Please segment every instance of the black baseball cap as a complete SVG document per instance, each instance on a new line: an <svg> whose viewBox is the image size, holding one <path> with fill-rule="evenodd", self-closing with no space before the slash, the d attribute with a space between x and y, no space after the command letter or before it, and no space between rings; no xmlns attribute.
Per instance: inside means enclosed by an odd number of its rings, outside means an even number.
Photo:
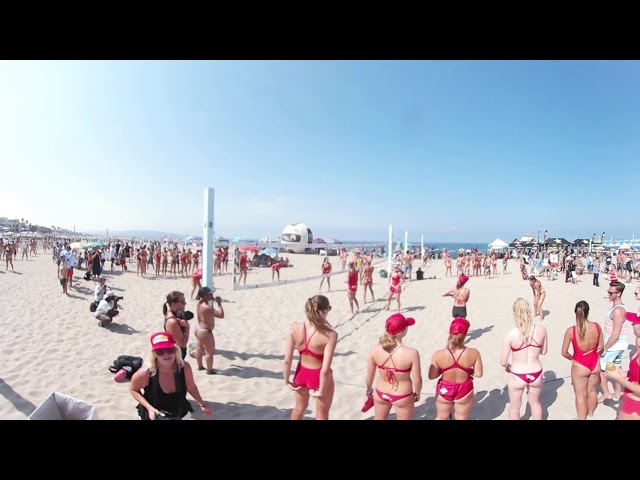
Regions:
<svg viewBox="0 0 640 480"><path fill-rule="evenodd" d="M200 287L198 291L198 293L196 299L199 300L204 296L207 295L211 295L215 292L209 287L205 287Z"/></svg>

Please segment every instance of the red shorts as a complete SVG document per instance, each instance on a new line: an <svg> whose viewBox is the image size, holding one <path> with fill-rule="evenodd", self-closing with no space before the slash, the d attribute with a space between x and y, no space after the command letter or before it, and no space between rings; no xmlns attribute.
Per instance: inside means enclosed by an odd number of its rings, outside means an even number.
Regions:
<svg viewBox="0 0 640 480"><path fill-rule="evenodd" d="M624 394L623 397L622 402L619 408L619 412L629 415L633 415L640 416L640 401L630 398L628 394Z"/></svg>
<svg viewBox="0 0 640 480"><path fill-rule="evenodd" d="M320 375L321 369L311 369L303 366L299 363L296 370L294 378L293 384L297 386L303 386L316 391L319 387L320 381Z"/></svg>
<svg viewBox="0 0 640 480"><path fill-rule="evenodd" d="M356 292L358 287L357 284L355 285L348 285L348 291L352 292Z"/></svg>
<svg viewBox="0 0 640 480"><path fill-rule="evenodd" d="M66 277L68 278L72 278L73 274L73 268L67 268L66 273Z"/></svg>
<svg viewBox="0 0 640 480"><path fill-rule="evenodd" d="M439 395L445 400L450 401L458 400L464 397L472 391L473 391L473 382L471 378L466 381L461 383L450 382L441 379L437 384L436 391L436 396Z"/></svg>

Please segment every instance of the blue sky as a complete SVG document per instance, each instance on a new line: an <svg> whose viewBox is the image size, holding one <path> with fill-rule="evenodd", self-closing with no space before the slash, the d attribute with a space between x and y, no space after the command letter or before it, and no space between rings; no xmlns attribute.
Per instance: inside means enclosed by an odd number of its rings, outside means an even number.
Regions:
<svg viewBox="0 0 640 480"><path fill-rule="evenodd" d="M629 61L212 61L34 62L0 62L0 157L1 161L0 216L25 218L36 224L59 225L84 231L144 229L201 234L204 187L215 187L215 230L217 235L258 237L279 234L288 223L305 222L316 235L353 240L386 240L389 223L400 239L408 229L410 240L463 242L505 240L548 229L550 236L589 237L594 233L623 238L640 235L632 187L637 170L640 141L640 63Z"/></svg>

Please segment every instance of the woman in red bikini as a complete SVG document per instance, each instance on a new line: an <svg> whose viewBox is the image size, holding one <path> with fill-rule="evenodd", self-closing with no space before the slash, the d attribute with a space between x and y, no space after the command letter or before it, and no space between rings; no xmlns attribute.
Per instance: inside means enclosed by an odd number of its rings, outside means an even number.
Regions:
<svg viewBox="0 0 640 480"><path fill-rule="evenodd" d="M331 264L328 257L324 257L321 267L322 275L322 279L320 285L320 291L321 293L322 286L326 278L329 293L331 290L330 279L332 268Z"/></svg>
<svg viewBox="0 0 640 480"><path fill-rule="evenodd" d="M404 275L401 269L400 263L396 263L393 268L391 274L389 275L390 281L390 289L389 297L385 307L387 311L389 310L391 301L394 295L397 295L396 299L397 305L397 311L399 312L401 309L400 294L401 296L401 284L404 279Z"/></svg>
<svg viewBox="0 0 640 480"><path fill-rule="evenodd" d="M467 348L464 343L470 325L469 321L461 317L456 317L450 325L448 343L447 348L436 351L433 355L428 375L430 380L440 377L436 387L436 420L444 420L449 419L453 409L456 420L467 420L474 404L474 394L473 377L480 378L483 374L483 366L481 356L478 350L473 348Z"/></svg>
<svg viewBox="0 0 640 480"><path fill-rule="evenodd" d="M354 302L356 306L356 314L359 313L359 304L356 298L356 294L358 286L359 277L359 273L356 268L355 262L350 262L349 265L347 282L348 286L347 290L348 298L352 316L354 313Z"/></svg>
<svg viewBox="0 0 640 480"><path fill-rule="evenodd" d="M337 334L328 322L327 317L331 310L331 306L326 296L317 295L307 300L305 307L307 321L293 323L290 328L285 349L283 373L285 385L295 392L295 406L291 413L291 420L302 420L308 405L310 396L316 397L316 420L328 420L334 393L334 382L331 365L337 340ZM290 378L293 355L295 347L299 351L300 358L292 383Z"/></svg>
<svg viewBox="0 0 640 480"><path fill-rule="evenodd" d="M630 360L628 372L626 374L627 378L625 379L625 373L620 370L620 368L614 365L615 369L611 371L607 368L604 372L605 376L613 381L618 382L624 389L622 400L618 411L617 420L640 420L640 349L636 349ZM626 319L633 323L633 329L636 339L640 339L640 318L631 312L626 313Z"/></svg>
<svg viewBox="0 0 640 480"><path fill-rule="evenodd" d="M375 420L386 420L393 406L397 420L411 420L413 416L415 403L419 401L422 382L419 351L403 345L402 340L408 332L408 327L415 324L415 320L411 318L406 318L399 312L387 318L385 325L385 333L379 340L379 344L372 347L369 353L367 361L367 375L366 379L367 395L374 397ZM381 371L375 390L375 396L372 386L375 375L376 368Z"/></svg>
<svg viewBox="0 0 640 480"><path fill-rule="evenodd" d="M532 325L532 313L528 302L522 298L518 298L513 304L513 312L516 326L506 334L503 345L501 364L509 374L508 389L510 401L509 419L514 420L519 420L523 392L527 389L527 400L531 408L531 415L534 420L542 420L542 406L540 400L543 384L543 369L539 356L547 354L547 333L545 327L541 324ZM512 358L512 363L508 364L509 354Z"/></svg>
<svg viewBox="0 0 640 480"><path fill-rule="evenodd" d="M367 295L367 290L370 290L372 302L376 302L375 301L374 295L372 287L373 279L373 272L374 268L371 264L371 260L367 259L364 263L364 267L362 273L362 283L364 287L363 298L363 303L367 303L366 299Z"/></svg>
<svg viewBox="0 0 640 480"><path fill-rule="evenodd" d="M565 333L561 354L572 362L571 375L575 396L575 402L578 420L586 420L587 415L592 417L597 404L597 394L596 387L600 381L600 372L599 351L603 348L604 344L601 328L598 324L588 320L589 306L587 302L581 301L576 304L574 311L576 325L567 329ZM569 345L572 345L573 355L569 353Z"/></svg>

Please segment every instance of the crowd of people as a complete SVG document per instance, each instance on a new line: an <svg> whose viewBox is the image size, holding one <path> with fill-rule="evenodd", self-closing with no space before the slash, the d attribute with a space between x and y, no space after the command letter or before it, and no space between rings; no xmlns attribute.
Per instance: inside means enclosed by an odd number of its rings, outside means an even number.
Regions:
<svg viewBox="0 0 640 480"><path fill-rule="evenodd" d="M566 330L562 346L558 345L564 357L572 361L571 375L575 398L576 418L582 420L592 417L598 404L609 399L622 400L616 418L623 420L640 420L640 386L639 382L640 350L640 316L627 310L621 300L626 284L616 281L610 283L608 295L612 305L606 315L603 328L588 319L589 304L581 300L574 307L575 325ZM295 404L290 419L301 419L312 396L316 403L315 419L328 419L335 388L331 366L338 337L328 320L332 307L327 296L316 295L305 302L306 321L292 323L287 334L283 374L285 385L295 392ZM367 399L361 411L365 412L373 407L375 420L388 419L392 408L398 420L413 419L415 403L419 401L423 382L420 351L405 344L405 339L416 319L395 313L387 318L384 331L377 344L371 347L367 357L366 390ZM463 274L458 280L455 288L444 294L454 297L453 315L445 348L435 351L426 370L429 380L436 380L436 420L454 419L467 420L474 404L474 379L482 376L484 368L480 351L465 345L470 323L466 318L466 301L470 296L463 290L468 278ZM541 398L544 384L542 359L549 347L545 324L533 322L537 310L541 310L540 288L532 284L534 300L533 309L527 300L518 297L513 305L514 327L505 334L500 364L508 373L509 419L520 420L522 413L523 396L526 391L532 419L540 421L543 417ZM628 373L620 369L623 353L628 348L631 334L635 335L636 349L631 358ZM300 357L292 379L291 370L295 348ZM457 295L465 297L464 307L455 304ZM640 287L636 287L633 295L640 301ZM609 393L608 381L614 383L614 394ZM597 386L601 387L601 398L597 397ZM390 282L390 296L394 288Z"/></svg>

